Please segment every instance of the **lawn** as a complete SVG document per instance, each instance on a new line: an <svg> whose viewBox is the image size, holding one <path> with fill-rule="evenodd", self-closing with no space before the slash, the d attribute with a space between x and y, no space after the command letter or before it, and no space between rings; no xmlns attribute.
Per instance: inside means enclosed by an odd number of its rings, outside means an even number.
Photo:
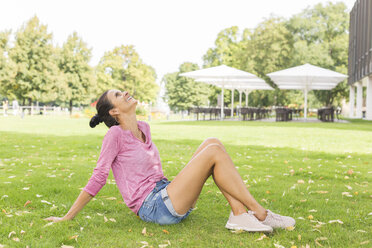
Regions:
<svg viewBox="0 0 372 248"><path fill-rule="evenodd" d="M171 180L184 167L198 146L206 137L217 137L224 143L237 168L250 191L263 206L281 214L292 216L298 221L294 230L276 230L271 234L263 237L261 233L233 233L224 228L230 210L224 198L210 178L207 182L197 204L197 209L182 223L170 226L163 226L143 222L124 205L111 173L107 183L95 198L80 213L73 221L50 224L42 219L51 216L61 216L65 214L89 179L98 157L103 136L108 129L102 125L92 130L88 125L88 118L47 117L41 116L20 118L12 116L0 116L0 224L0 247L60 247L64 245L78 247L277 247L372 247L372 189L370 185L372 173L372 122L356 121L349 123L284 123L209 121L195 122L150 122L153 140L159 150L165 175Z"/></svg>

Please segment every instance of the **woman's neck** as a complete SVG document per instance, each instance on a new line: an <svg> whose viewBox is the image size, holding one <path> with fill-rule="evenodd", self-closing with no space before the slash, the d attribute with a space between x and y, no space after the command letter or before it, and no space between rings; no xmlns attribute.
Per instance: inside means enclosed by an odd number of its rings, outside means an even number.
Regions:
<svg viewBox="0 0 372 248"><path fill-rule="evenodd" d="M128 130L132 131L133 134L137 134L138 132L138 128L136 116L135 114L128 115L124 114L118 118L120 119L118 120L124 120L126 121L121 121L120 125L123 130Z"/></svg>

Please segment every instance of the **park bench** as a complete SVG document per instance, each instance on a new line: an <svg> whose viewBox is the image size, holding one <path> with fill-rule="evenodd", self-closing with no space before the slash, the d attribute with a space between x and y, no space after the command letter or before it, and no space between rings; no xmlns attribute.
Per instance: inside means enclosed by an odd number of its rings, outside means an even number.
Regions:
<svg viewBox="0 0 372 248"><path fill-rule="evenodd" d="M333 122L334 120L334 114L335 110L334 107L326 107L318 109L317 114L318 119L324 122Z"/></svg>
<svg viewBox="0 0 372 248"><path fill-rule="evenodd" d="M276 121L288 121L292 120L292 118L293 110L288 108L283 108L279 107L281 108L277 108L275 109L276 115Z"/></svg>

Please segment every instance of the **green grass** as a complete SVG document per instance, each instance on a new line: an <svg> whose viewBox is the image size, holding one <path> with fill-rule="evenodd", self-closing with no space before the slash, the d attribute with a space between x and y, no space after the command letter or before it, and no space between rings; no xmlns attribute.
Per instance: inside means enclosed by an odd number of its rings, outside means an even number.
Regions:
<svg viewBox="0 0 372 248"><path fill-rule="evenodd" d="M372 218L371 209L372 122L356 121L349 123L284 123L211 121L199 122L151 122L152 138L159 150L165 175L171 179L180 171L203 140L208 137L217 137L224 143L236 166L254 196L263 206L281 214L293 216L297 222L295 230L277 230L261 241L257 241L261 233L232 233L224 228L230 210L224 198L210 178L202 192L195 211L182 223L170 226L161 226L141 221L125 205L110 173L109 180L93 201L88 204L74 220L47 226L43 218L65 214L89 179L98 157L102 138L107 129L102 125L94 129L89 128L87 119L73 119L62 117L28 117L21 119L10 116L6 118L0 116L0 210L0 244L9 247L59 247L66 245L77 247L141 247L144 240L152 247L170 243L170 247L274 247L275 243L287 247L295 246L326 247L371 247ZM104 221L104 217L113 218L117 221ZM332 220L340 220L344 224L328 222ZM146 226L147 236L140 233ZM352 197L341 194L348 191ZM118 200L107 200L113 196ZM24 207L27 200L32 202ZM7 238L12 231L16 233ZM51 205L40 201L49 201ZM314 220L308 219L311 214ZM19 242L12 240L18 238Z"/></svg>

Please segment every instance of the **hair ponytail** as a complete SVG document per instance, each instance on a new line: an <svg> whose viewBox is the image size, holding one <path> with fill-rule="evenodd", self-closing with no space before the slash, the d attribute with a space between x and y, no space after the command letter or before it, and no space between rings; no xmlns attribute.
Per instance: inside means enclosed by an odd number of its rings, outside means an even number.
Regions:
<svg viewBox="0 0 372 248"><path fill-rule="evenodd" d="M102 122L104 122L106 126L110 128L110 127L115 125L119 125L119 124L115 119L114 117L110 115L109 111L114 107L107 97L107 95L108 91L105 91L100 97L97 102L96 108L97 110L97 114L91 118L91 119L89 123L90 127L93 128L97 125Z"/></svg>

